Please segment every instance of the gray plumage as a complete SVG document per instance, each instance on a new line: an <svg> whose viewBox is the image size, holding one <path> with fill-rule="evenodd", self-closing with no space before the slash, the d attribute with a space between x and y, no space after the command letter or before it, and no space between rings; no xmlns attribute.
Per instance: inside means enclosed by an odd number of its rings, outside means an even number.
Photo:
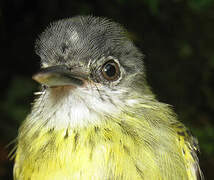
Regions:
<svg viewBox="0 0 214 180"><path fill-rule="evenodd" d="M41 58L42 64L47 64L47 66L65 64L71 67L87 67L89 61L93 61L90 63L101 63L102 66L103 61L97 61L100 59L104 59L110 56L118 60L122 67L125 69L126 73L119 85L123 85L124 81L126 87L130 82L130 87L137 83L136 88L140 84L145 84L145 76L143 64L143 55L133 44L127 37L128 34L126 30L118 24L107 19L103 18L88 16L77 16L77 17L61 20L53 23L42 33L40 37L36 42L36 52ZM99 64L94 65L98 68ZM149 92L148 89L144 90ZM142 89L142 85L140 88Z"/></svg>

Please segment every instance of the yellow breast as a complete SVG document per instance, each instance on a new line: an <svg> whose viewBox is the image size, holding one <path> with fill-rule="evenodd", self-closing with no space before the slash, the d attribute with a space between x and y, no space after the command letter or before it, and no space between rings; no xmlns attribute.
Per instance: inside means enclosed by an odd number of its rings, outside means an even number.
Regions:
<svg viewBox="0 0 214 180"><path fill-rule="evenodd" d="M50 180L93 179L110 179L133 180L143 179L147 180L152 179L177 179L181 180L189 179L184 157L175 131L166 126L158 127L153 123L154 127L146 121L141 119L137 119L127 115L125 118L115 119L110 119L101 125L92 125L86 128L70 128L58 130L52 129L30 129L27 134L20 137L16 154L14 172L15 179L20 180L41 180L39 179Z"/></svg>

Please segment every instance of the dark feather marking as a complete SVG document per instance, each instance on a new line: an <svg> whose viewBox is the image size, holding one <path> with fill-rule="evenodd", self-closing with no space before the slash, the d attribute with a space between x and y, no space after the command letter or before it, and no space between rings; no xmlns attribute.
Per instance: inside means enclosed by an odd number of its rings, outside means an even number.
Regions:
<svg viewBox="0 0 214 180"><path fill-rule="evenodd" d="M104 128L104 130L108 133L112 131L108 128ZM110 141L113 140L108 136L106 136L106 139Z"/></svg>
<svg viewBox="0 0 214 180"><path fill-rule="evenodd" d="M69 135L68 130L67 128L66 130L66 135L65 133L64 139L67 139L68 137L68 133Z"/></svg>
<svg viewBox="0 0 214 180"><path fill-rule="evenodd" d="M185 155L186 153L184 149L182 149L183 154Z"/></svg>
<svg viewBox="0 0 214 180"><path fill-rule="evenodd" d="M140 175L141 179L144 179L142 170L136 165L138 164L135 164L135 168L136 168L138 174Z"/></svg>
<svg viewBox="0 0 214 180"><path fill-rule="evenodd" d="M91 147L91 151L90 152L89 159L92 160L93 156L93 152L95 145L94 141L91 139L89 140L89 144Z"/></svg>
<svg viewBox="0 0 214 180"><path fill-rule="evenodd" d="M123 148L126 153L130 156L130 152L129 148L125 145L123 145Z"/></svg>
<svg viewBox="0 0 214 180"><path fill-rule="evenodd" d="M52 129L49 129L48 133L51 133L49 134L53 133L54 129L55 128L50 128Z"/></svg>
<svg viewBox="0 0 214 180"><path fill-rule="evenodd" d="M95 126L94 129L95 133L96 133L101 129L97 126Z"/></svg>
<svg viewBox="0 0 214 180"><path fill-rule="evenodd" d="M185 138L185 133L183 131L181 132L178 131L177 134L181 136L184 136Z"/></svg>
<svg viewBox="0 0 214 180"><path fill-rule="evenodd" d="M79 137L79 133L77 131L74 137L73 151L75 151L77 146Z"/></svg>

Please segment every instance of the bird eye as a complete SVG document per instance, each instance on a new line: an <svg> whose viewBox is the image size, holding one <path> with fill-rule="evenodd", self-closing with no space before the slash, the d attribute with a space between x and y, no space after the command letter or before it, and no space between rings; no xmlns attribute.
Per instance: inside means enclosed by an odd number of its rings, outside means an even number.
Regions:
<svg viewBox="0 0 214 180"><path fill-rule="evenodd" d="M118 65L114 60L110 60L106 62L102 67L102 74L105 79L109 81L114 81L118 79L120 75L120 70Z"/></svg>

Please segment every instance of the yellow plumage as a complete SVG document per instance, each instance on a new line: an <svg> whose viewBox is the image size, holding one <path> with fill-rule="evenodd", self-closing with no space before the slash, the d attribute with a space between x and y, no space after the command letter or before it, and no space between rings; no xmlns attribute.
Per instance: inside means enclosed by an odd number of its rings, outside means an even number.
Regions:
<svg viewBox="0 0 214 180"><path fill-rule="evenodd" d="M16 158L16 165L14 171L16 179L21 180L35 180L39 179L52 180L89 179L122 179L126 180L133 179L143 179L147 180L151 179L170 180L184 180L188 179L192 180L196 179L195 171L198 165L192 154L195 155L194 146L190 136L181 135L180 131L186 133L183 128L182 124L176 121L174 116L165 104L158 103L152 103L153 107L143 105L136 108L120 114L116 117L103 117L103 123L82 128L77 128L73 129L69 128L60 130L48 129L43 128L25 127L25 123L21 128ZM139 111L144 113L141 115L136 113ZM163 112L161 108L166 109Z"/></svg>

